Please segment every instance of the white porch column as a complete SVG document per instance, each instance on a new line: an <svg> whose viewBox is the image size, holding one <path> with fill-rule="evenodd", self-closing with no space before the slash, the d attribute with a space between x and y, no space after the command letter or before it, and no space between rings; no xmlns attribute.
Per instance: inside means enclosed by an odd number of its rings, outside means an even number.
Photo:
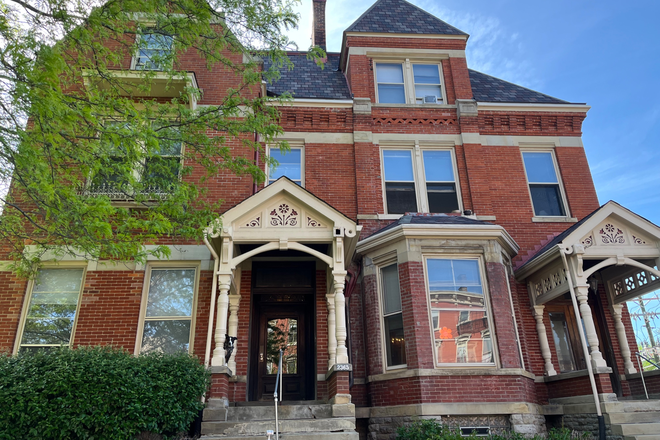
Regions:
<svg viewBox="0 0 660 440"><path fill-rule="evenodd" d="M593 368L608 367L599 349L599 342L593 318L590 307L587 302L589 285L580 285L576 287L577 292L576 296L579 303L580 314L581 314L583 320L586 333L586 337L589 344Z"/></svg>
<svg viewBox="0 0 660 440"><path fill-rule="evenodd" d="M541 354L544 361L545 371L547 376L553 376L557 374L552 363L551 356L551 351L550 351L546 328L543 322L544 312L544 304L539 306L534 306L534 316L536 320L536 327L539 339Z"/></svg>
<svg viewBox="0 0 660 440"><path fill-rule="evenodd" d="M214 334L215 346L211 363L212 366L226 366L224 344L226 339L227 329L227 317L229 300L228 297L228 293L230 288L231 276L226 274L220 274L218 277L218 284L219 292L217 300L217 313L215 333Z"/></svg>
<svg viewBox="0 0 660 440"><path fill-rule="evenodd" d="M336 352L336 364L345 364L349 363L348 354L346 345L347 333L345 314L345 302L344 289L346 272L333 272L334 279L335 301L335 312L336 334L337 345Z"/></svg>
<svg viewBox="0 0 660 440"><path fill-rule="evenodd" d="M329 356L328 361L328 370L330 370L335 363L337 347L336 328L335 301L335 294L327 294L326 297L327 301L328 315L327 326L328 324L328 352Z"/></svg>
<svg viewBox="0 0 660 440"><path fill-rule="evenodd" d="M637 372L631 359L631 352L629 347L625 328L622 322L622 314L623 304L615 304L617 305L612 305L616 331L621 351L621 354L624 360L625 374L633 374Z"/></svg>
<svg viewBox="0 0 660 440"><path fill-rule="evenodd" d="M238 313L241 296L239 295L229 295L228 299L229 301L229 311L230 313L228 323L228 330L227 334L231 337L237 337L238 321ZM236 374L236 359L238 341L237 338L234 342L234 347L227 365L234 375Z"/></svg>

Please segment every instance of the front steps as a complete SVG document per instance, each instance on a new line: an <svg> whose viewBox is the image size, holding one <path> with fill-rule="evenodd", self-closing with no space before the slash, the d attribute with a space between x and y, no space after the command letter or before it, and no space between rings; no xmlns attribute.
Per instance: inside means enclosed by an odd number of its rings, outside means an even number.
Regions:
<svg viewBox="0 0 660 440"><path fill-rule="evenodd" d="M637 400L633 401L621 401L616 404L617 408L610 408L618 412L611 411L605 414L605 422L611 425L612 434L620 436L625 440L660 440L660 400Z"/></svg>
<svg viewBox="0 0 660 440"><path fill-rule="evenodd" d="M288 404L278 405L278 413L280 425L280 440L358 440L358 434L355 430L355 410L353 404L340 404L336 405L312 403L306 404ZM203 414L202 431L202 440L263 440L267 439L266 431L270 430L275 431L275 422L274 403L267 403L263 405L235 406L224 407L218 403L210 401Z"/></svg>

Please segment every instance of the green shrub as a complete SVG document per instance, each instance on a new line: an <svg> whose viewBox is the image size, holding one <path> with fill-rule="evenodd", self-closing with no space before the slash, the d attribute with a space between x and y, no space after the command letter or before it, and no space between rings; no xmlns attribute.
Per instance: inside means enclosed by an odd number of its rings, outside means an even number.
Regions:
<svg viewBox="0 0 660 440"><path fill-rule="evenodd" d="M434 419L427 419L414 422L408 425L402 426L397 429L397 439L404 440L451 440L476 439L477 437L473 435L467 436L462 436L460 429L450 427L440 423Z"/></svg>
<svg viewBox="0 0 660 440"><path fill-rule="evenodd" d="M187 429L202 407L200 398L208 388L209 374L197 359L185 354L176 355L150 354L134 357L124 350L107 347L73 348L22 354L12 357L0 354L0 439L80 439L99 440L112 439L123 440L130 439L145 431L161 434L168 437Z"/></svg>

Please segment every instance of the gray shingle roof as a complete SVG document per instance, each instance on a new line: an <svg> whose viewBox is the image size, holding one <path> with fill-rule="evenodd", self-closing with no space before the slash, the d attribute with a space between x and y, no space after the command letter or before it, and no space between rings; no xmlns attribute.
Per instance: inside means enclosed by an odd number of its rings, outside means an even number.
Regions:
<svg viewBox="0 0 660 440"><path fill-rule="evenodd" d="M429 34L452 35L467 35L467 34L437 18L431 14L404 0L379 0L373 5L350 26L346 30L346 32L400 33L407 34Z"/></svg>
<svg viewBox="0 0 660 440"><path fill-rule="evenodd" d="M468 217L442 214L406 214L383 228L370 235L379 234L403 224L421 224L434 225L447 224L463 226L470 225L492 225L492 223L482 221L469 218Z"/></svg>
<svg viewBox="0 0 660 440"><path fill-rule="evenodd" d="M496 102L519 103L536 103L567 104L568 102L543 94L483 73L469 69L469 75L474 99L479 102Z"/></svg>
<svg viewBox="0 0 660 440"><path fill-rule="evenodd" d="M285 68L280 69L281 78L272 84L267 84L267 92L271 95L279 96L286 92L291 93L294 98L327 99L352 99L345 77L342 72L338 70L339 59L340 55L336 53L327 53L327 61L323 69L316 65L314 61L306 59L306 54L296 53L290 53L288 56L294 67L292 71ZM267 59L264 63L264 69L270 68L271 62Z"/></svg>

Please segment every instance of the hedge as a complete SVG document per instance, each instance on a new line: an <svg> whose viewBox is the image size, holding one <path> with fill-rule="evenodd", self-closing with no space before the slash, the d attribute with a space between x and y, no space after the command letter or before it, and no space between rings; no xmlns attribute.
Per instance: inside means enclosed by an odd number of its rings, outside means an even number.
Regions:
<svg viewBox="0 0 660 440"><path fill-rule="evenodd" d="M66 348L20 354L15 356L0 355L0 439L78 439L101 440L108 439L127 440L145 431L171 437L187 429L202 407L200 398L208 388L210 375L197 359L186 354L168 355L157 353L133 356L124 350L110 347L88 347L73 349Z"/></svg>

